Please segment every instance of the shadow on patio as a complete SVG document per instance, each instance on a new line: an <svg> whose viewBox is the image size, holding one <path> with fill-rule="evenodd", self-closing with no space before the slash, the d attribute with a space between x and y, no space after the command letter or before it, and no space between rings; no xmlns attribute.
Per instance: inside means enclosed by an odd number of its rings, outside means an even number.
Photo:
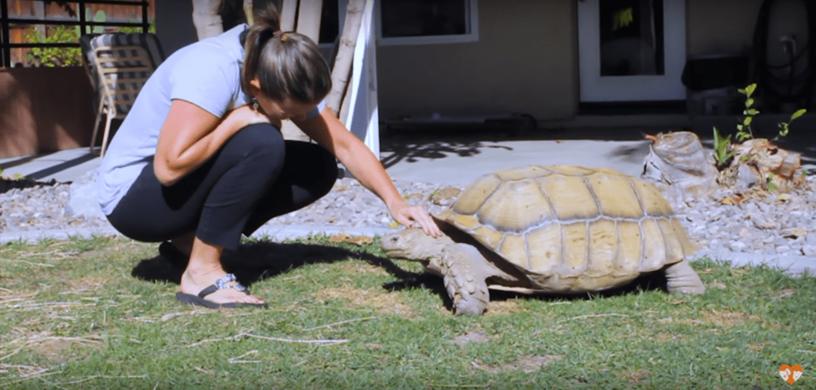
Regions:
<svg viewBox="0 0 816 390"><path fill-rule="evenodd" d="M518 160L518 165L537 162L525 157L523 152L518 150L523 144L533 148L540 147L542 163L558 163L558 156L566 157L589 153L585 148L598 148L593 162L602 165L606 162L611 163L640 164L648 151L648 145L643 136L663 131L684 130L695 132L707 148L712 148L712 129L715 125L725 133L734 131L737 117L706 117L692 118L680 116L682 125L674 126L666 125L651 127L616 127L612 125L595 127L542 129L520 131L510 128L491 128L479 125L450 127L422 127L395 129L384 129L381 141L382 162L388 169L400 165L412 165L423 161L440 167L442 161L474 161L486 158L501 158ZM810 113L793 124L788 136L776 141L780 147L800 153L802 157L802 163L812 170L816 164L816 115ZM755 122L755 137L773 139L776 135L776 123L787 118L777 115L769 115ZM500 154L502 151L519 153Z"/></svg>

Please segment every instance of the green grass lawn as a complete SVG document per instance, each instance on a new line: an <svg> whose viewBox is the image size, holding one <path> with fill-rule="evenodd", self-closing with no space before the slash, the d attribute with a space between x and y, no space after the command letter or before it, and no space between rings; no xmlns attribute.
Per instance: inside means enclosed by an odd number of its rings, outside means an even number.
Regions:
<svg viewBox="0 0 816 390"><path fill-rule="evenodd" d="M771 269L733 269L708 260L693 263L709 289L702 297L669 296L648 280L631 289L611 294L573 298L516 296L495 293L487 314L478 318L453 317L440 279L423 275L417 263L387 260L375 244L333 244L325 238L295 243L248 242L240 252L227 256L228 267L270 304L268 309L216 311L180 305L173 299L180 271L156 256L156 246L115 239L0 245L0 388L260 388L536 388L545 386L551 388L787 388L776 372L780 364L800 364L806 372L793 388L816 388L816 278L793 279Z"/></svg>

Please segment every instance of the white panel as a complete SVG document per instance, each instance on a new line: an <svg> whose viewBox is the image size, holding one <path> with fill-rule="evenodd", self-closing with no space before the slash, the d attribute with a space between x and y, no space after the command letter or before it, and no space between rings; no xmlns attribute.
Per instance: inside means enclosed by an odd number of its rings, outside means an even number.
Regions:
<svg viewBox="0 0 816 390"><path fill-rule="evenodd" d="M365 6L353 58L350 99L347 118L341 118L352 132L365 142L365 143L379 159L379 128L377 90L376 55L376 43L373 25L374 0L366 0Z"/></svg>
<svg viewBox="0 0 816 390"><path fill-rule="evenodd" d="M685 0L664 0L664 26L665 74L653 76L601 76L600 53L599 0L583 0L578 2L580 88L581 102L639 101L660 100L684 100L686 96L686 89L681 80L683 68L686 60L686 17Z"/></svg>

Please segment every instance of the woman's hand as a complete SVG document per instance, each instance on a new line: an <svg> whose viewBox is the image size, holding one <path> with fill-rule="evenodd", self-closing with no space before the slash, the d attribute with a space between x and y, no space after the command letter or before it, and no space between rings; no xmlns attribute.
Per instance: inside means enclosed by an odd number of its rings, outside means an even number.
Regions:
<svg viewBox="0 0 816 390"><path fill-rule="evenodd" d="M325 108L317 118L294 120L295 124L319 144L335 155L362 185L376 194L386 204L393 219L402 225L420 228L427 234L434 237L441 237L442 233L432 218L424 208L417 206L409 206L402 197L380 162L367 146L341 123L336 115L330 108Z"/></svg>
<svg viewBox="0 0 816 390"><path fill-rule="evenodd" d="M437 238L443 235L442 233L427 211L422 206L410 206L403 201L393 205L389 205L389 211L393 219L404 226L420 228L428 235Z"/></svg>

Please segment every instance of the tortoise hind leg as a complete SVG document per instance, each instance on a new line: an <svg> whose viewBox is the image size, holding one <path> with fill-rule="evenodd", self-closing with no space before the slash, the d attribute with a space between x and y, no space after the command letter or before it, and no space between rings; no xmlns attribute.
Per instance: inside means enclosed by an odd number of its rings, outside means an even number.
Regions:
<svg viewBox="0 0 816 390"><path fill-rule="evenodd" d="M453 302L455 314L460 315L481 315L486 309L490 299L486 279L497 274L497 272L475 247L464 244L451 245L442 258L440 264L445 287Z"/></svg>
<svg viewBox="0 0 816 390"><path fill-rule="evenodd" d="M705 288L700 278L687 261L684 260L669 266L665 269L665 273L667 280L667 288L670 293L677 294L704 294Z"/></svg>

